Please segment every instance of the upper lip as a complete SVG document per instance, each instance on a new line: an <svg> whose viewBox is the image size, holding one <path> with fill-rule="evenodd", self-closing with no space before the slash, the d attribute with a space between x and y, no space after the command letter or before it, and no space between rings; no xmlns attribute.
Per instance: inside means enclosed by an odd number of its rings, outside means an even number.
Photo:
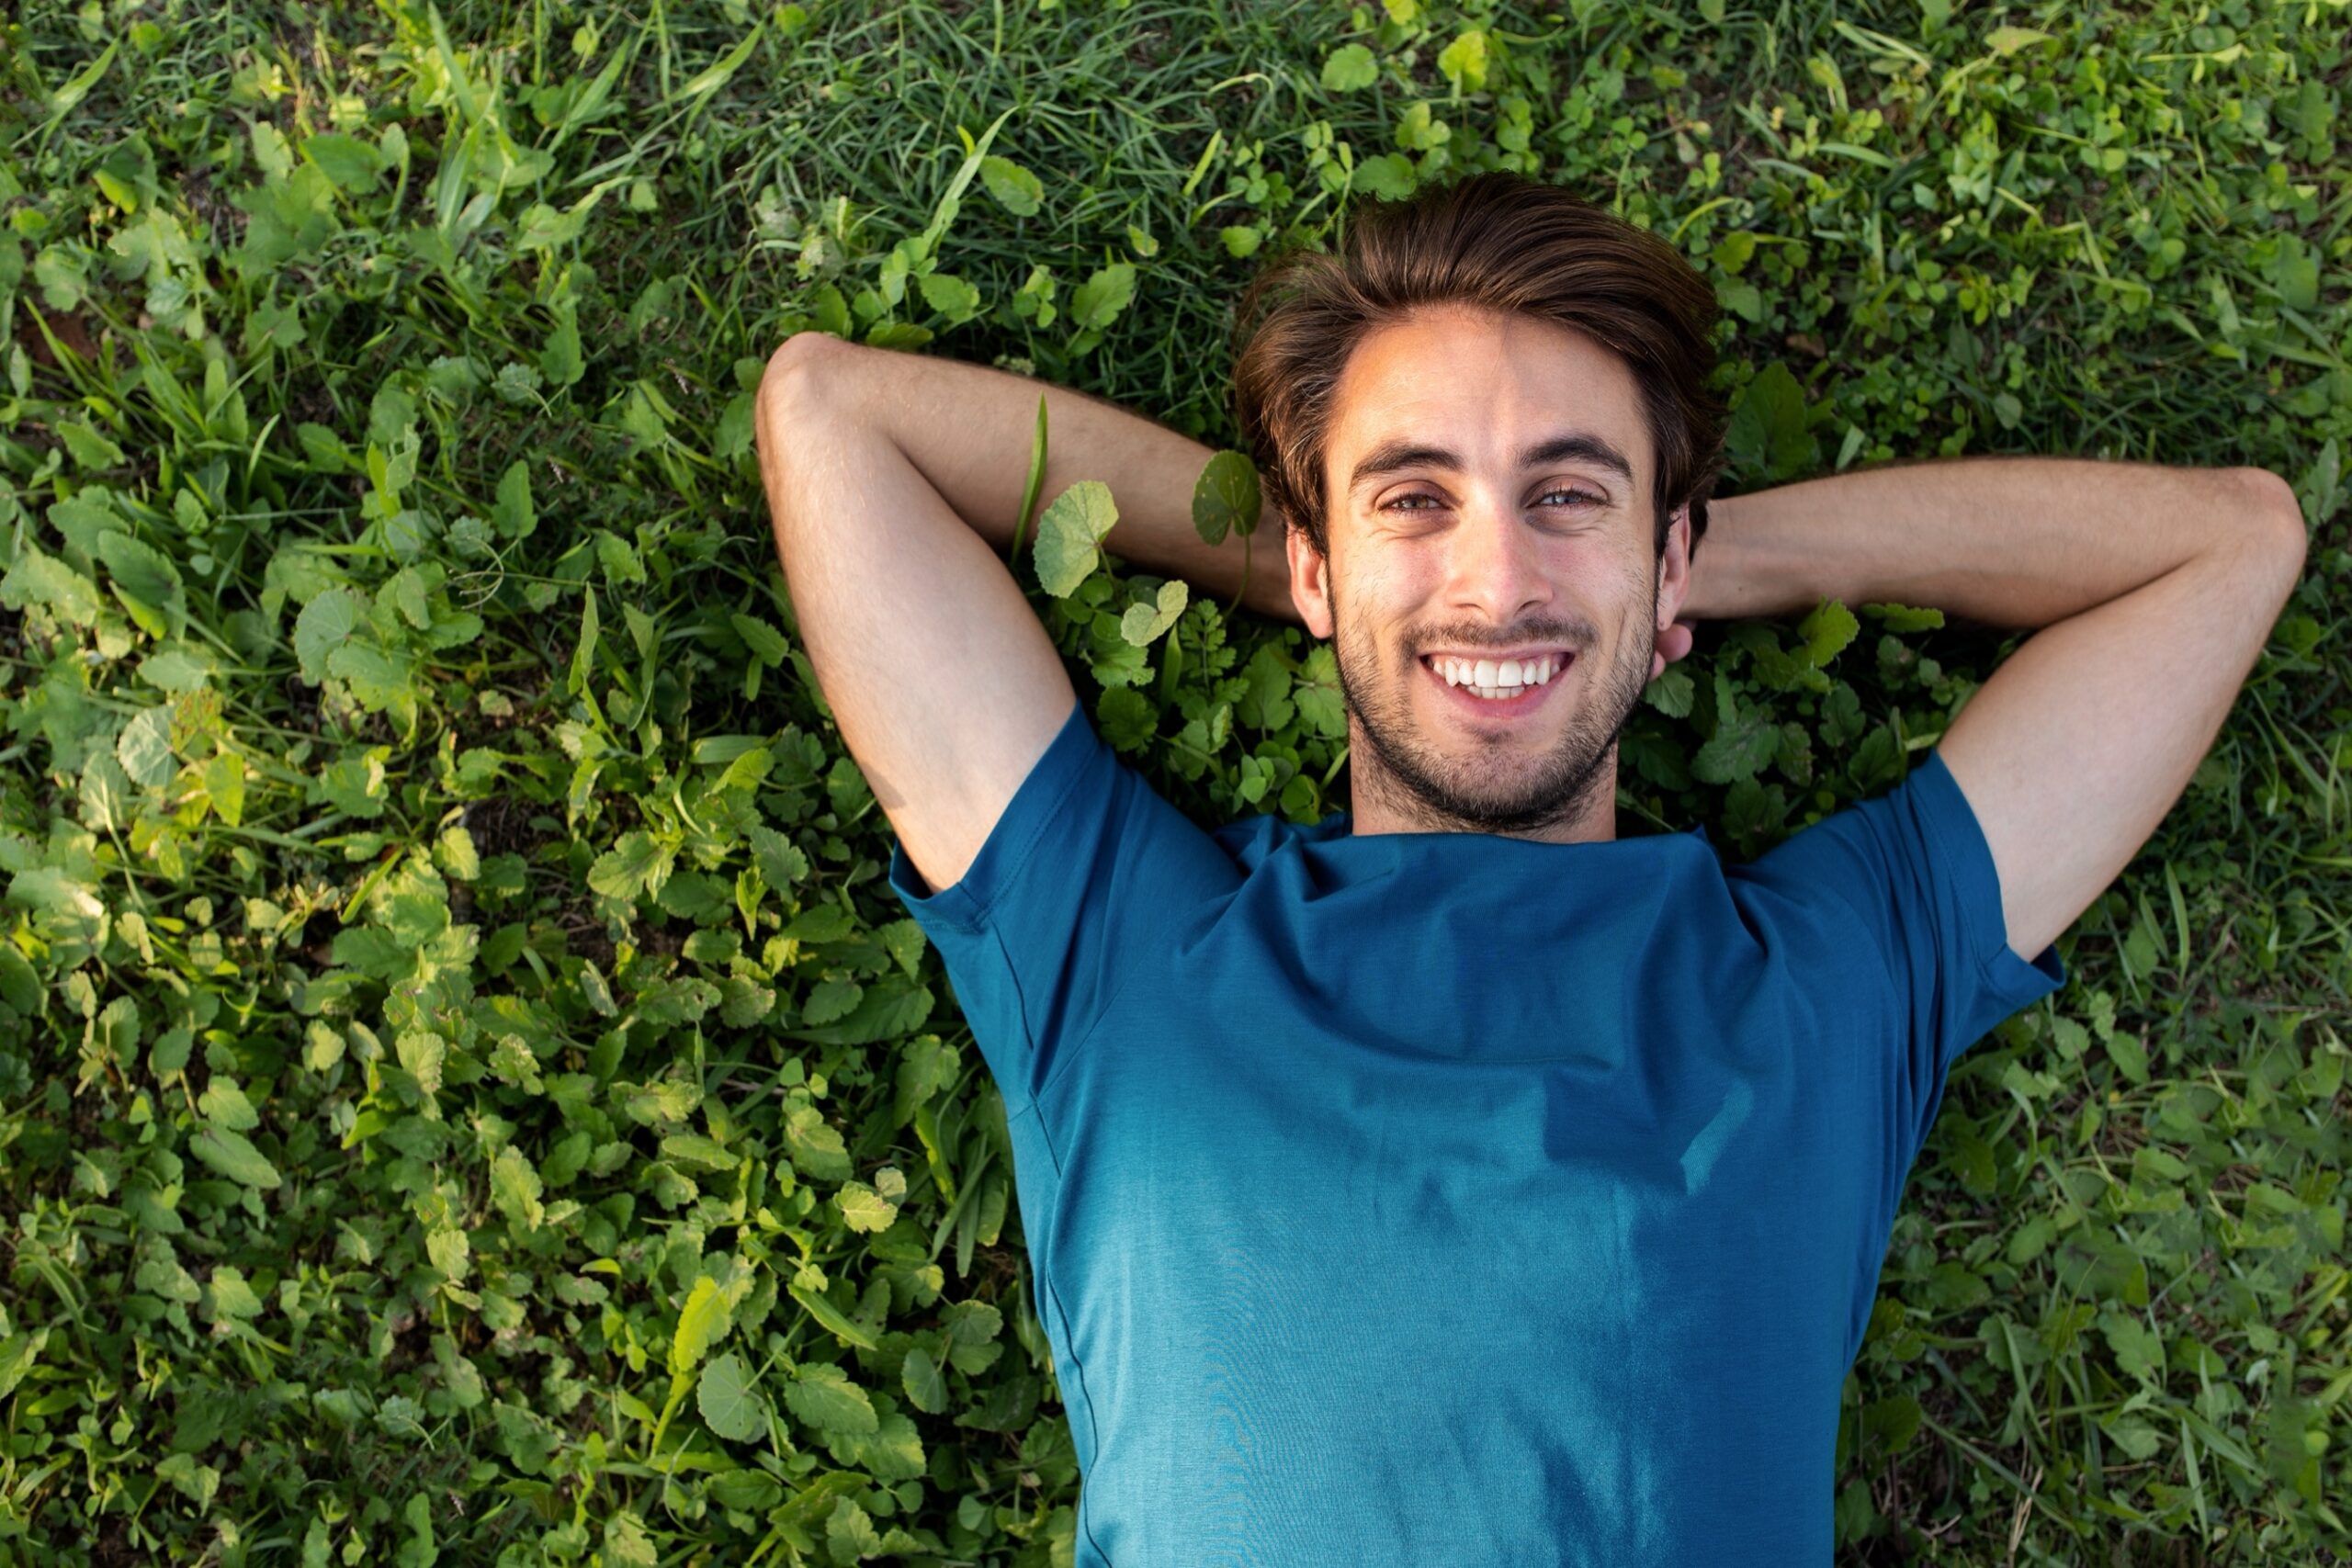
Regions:
<svg viewBox="0 0 2352 1568"><path fill-rule="evenodd" d="M1510 659L1522 662L1548 656L1567 657L1572 650L1557 647L1539 647L1521 650L1494 650L1483 649L1469 651L1427 650L1419 657L1431 660L1449 658L1475 661L1483 660L1498 663Z"/></svg>

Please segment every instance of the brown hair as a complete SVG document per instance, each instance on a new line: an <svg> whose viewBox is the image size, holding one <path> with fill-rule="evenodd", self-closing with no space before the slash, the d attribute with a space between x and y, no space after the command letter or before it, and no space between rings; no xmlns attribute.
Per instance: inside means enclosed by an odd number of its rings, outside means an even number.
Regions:
<svg viewBox="0 0 2352 1568"><path fill-rule="evenodd" d="M1707 526L1706 501L1723 469L1725 407L1705 386L1717 363L1713 334L1720 312L1712 286L1669 243L1563 189L1509 171L1488 171L1361 210L1348 224L1341 257L1297 247L1269 261L1250 286L1237 310L1234 395L1238 425L1272 505L1328 557L1324 459L1336 384L1355 346L1375 327L1396 322L1416 307L1451 302L1528 314L1584 332L1627 362L1634 377L1654 452L1655 548L1662 554L1672 512L1688 502L1693 553Z"/></svg>

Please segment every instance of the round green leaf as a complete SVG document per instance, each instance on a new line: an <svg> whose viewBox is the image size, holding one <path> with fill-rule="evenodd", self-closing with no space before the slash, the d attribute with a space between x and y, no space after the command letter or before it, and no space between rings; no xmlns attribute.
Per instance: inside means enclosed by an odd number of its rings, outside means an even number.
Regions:
<svg viewBox="0 0 2352 1568"><path fill-rule="evenodd" d="M171 710L167 705L143 709L126 726L117 739L116 754L125 774L134 783L146 787L158 787L169 782L176 773L177 762L171 747L169 728Z"/></svg>
<svg viewBox="0 0 2352 1568"><path fill-rule="evenodd" d="M1259 474L1250 457L1238 450L1226 449L1213 455L1197 479L1193 498L1193 518L1197 534L1209 545L1220 544L1229 532L1247 536L1255 531L1262 511L1262 496Z"/></svg>
<svg viewBox="0 0 2352 1568"><path fill-rule="evenodd" d="M1726 717L1714 735L1699 750L1690 768L1695 776L1710 784L1724 784L1752 777L1772 760L1780 741L1780 728L1766 710L1752 707L1740 709L1736 717Z"/></svg>
<svg viewBox="0 0 2352 1568"><path fill-rule="evenodd" d="M919 286L926 303L953 321L959 322L969 319L978 311L981 299L978 289L967 280L948 274L928 274L920 279Z"/></svg>
<svg viewBox="0 0 2352 1568"><path fill-rule="evenodd" d="M368 612L366 603L347 589L336 588L314 597L298 617L292 639L303 677L315 684L327 676L326 656L351 637Z"/></svg>
<svg viewBox="0 0 2352 1568"><path fill-rule="evenodd" d="M941 1414L946 1409L947 1391L943 1371L938 1362L919 1345L908 1350L903 1366L903 1383L910 1401L919 1409L929 1414Z"/></svg>
<svg viewBox="0 0 2352 1568"><path fill-rule="evenodd" d="M1122 638L1132 646L1145 647L1173 626L1187 604L1189 589L1183 581L1176 580L1161 584L1154 604L1137 604L1127 606L1121 622Z"/></svg>
<svg viewBox="0 0 2352 1568"><path fill-rule="evenodd" d="M386 165L382 153L374 144L343 132L324 132L307 137L300 149L304 157L319 168L338 189L351 191L373 185Z"/></svg>
<svg viewBox="0 0 2352 1568"><path fill-rule="evenodd" d="M1483 30L1474 29L1462 33L1440 52L1437 62L1441 72L1462 91L1476 92L1485 88L1487 64L1487 35Z"/></svg>
<svg viewBox="0 0 2352 1568"><path fill-rule="evenodd" d="M851 1381L841 1367L827 1362L802 1365L785 1390L785 1401L797 1417L820 1432L868 1435L877 1432L880 1424L866 1391Z"/></svg>
<svg viewBox="0 0 2352 1568"><path fill-rule="evenodd" d="M1014 216L1032 216L1041 209L1044 187L1038 177L1024 168L1004 158L991 155L981 159L979 176L989 196Z"/></svg>
<svg viewBox="0 0 2352 1568"><path fill-rule="evenodd" d="M752 1441L766 1430L766 1410L740 1356L731 1351L714 1357L701 1372L696 1390L696 1405L706 1425L715 1435L737 1441Z"/></svg>
<svg viewBox="0 0 2352 1568"><path fill-rule="evenodd" d="M1400 199L1410 195L1418 183L1418 177L1412 164L1398 152L1385 152L1358 161L1351 178L1352 188L1385 200Z"/></svg>
<svg viewBox="0 0 2352 1568"><path fill-rule="evenodd" d="M1798 635L1806 640L1801 655L1814 668L1823 667L1851 643L1860 628L1859 621L1843 604L1835 599L1824 599L1798 626Z"/></svg>
<svg viewBox="0 0 2352 1568"><path fill-rule="evenodd" d="M1100 558L1097 546L1117 520L1117 511L1108 486L1100 480L1077 480L1053 500L1040 518L1033 556L1041 587L1057 598L1068 597L1094 570Z"/></svg>
<svg viewBox="0 0 2352 1568"><path fill-rule="evenodd" d="M599 856L588 871L587 881L592 890L610 897L632 898L650 889L657 889L668 874L674 852L640 830L624 834L613 848Z"/></svg>
<svg viewBox="0 0 2352 1568"><path fill-rule="evenodd" d="M835 1199L850 1229L869 1234L887 1229L896 1217L898 1207L863 1182L852 1181L842 1185Z"/></svg>
<svg viewBox="0 0 2352 1568"><path fill-rule="evenodd" d="M1075 325L1082 330L1102 331L1123 311L1135 295L1136 269L1128 263L1116 263L1094 272L1074 293L1069 311Z"/></svg>
<svg viewBox="0 0 2352 1568"><path fill-rule="evenodd" d="M1375 58L1367 47L1360 43L1351 43L1335 51L1326 59L1321 74L1321 83L1326 91L1338 92L1352 91L1372 85L1377 78L1378 69Z"/></svg>

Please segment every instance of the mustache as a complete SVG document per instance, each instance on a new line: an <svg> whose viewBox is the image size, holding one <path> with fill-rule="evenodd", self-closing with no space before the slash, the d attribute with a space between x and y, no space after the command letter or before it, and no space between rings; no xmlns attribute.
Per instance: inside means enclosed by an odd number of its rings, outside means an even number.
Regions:
<svg viewBox="0 0 2352 1568"><path fill-rule="evenodd" d="M1533 644L1557 644L1578 649L1593 641L1591 628L1585 624L1558 619L1546 619L1499 629L1479 625L1464 625L1434 627L1408 643L1417 654L1430 648L1466 650L1515 649Z"/></svg>

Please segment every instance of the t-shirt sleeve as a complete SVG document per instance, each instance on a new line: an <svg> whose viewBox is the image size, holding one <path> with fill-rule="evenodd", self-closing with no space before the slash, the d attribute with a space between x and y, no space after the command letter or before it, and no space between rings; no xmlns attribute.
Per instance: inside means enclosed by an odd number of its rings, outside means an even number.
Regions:
<svg viewBox="0 0 2352 1568"><path fill-rule="evenodd" d="M1110 750L1075 703L1062 726L1017 790L959 882L933 891L896 842L890 856L888 884L938 950L967 1021L1010 1110L1018 1112L1080 1051L1131 974L1162 955L1184 915L1239 880L1230 857Z"/></svg>
<svg viewBox="0 0 2352 1568"><path fill-rule="evenodd" d="M2001 1021L2064 985L2067 972L2054 944L2029 962L2009 945L1996 867L1976 816L1939 753L1932 752L1894 787L1804 828L1737 874L1752 887L1769 888L1783 919L1776 922L1802 985L1868 1012L1871 998L1881 1000L1888 1045L1899 1181L1925 1140L1953 1061Z"/></svg>

